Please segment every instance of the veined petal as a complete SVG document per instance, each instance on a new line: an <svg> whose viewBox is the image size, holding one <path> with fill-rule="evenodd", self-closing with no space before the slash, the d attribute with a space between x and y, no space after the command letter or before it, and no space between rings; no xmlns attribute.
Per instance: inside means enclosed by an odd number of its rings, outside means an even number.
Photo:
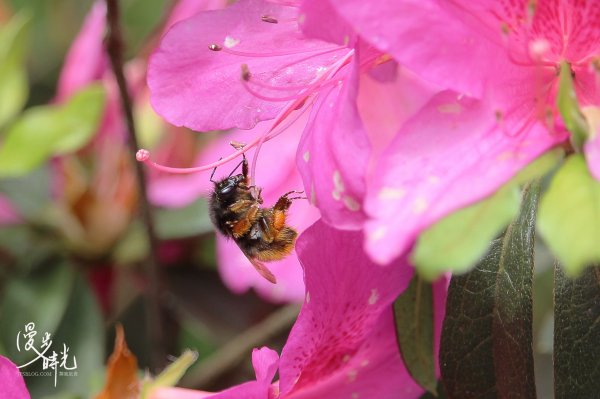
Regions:
<svg viewBox="0 0 600 399"><path fill-rule="evenodd" d="M358 66L355 58L351 65L344 66L337 77L340 83L319 94L299 145L296 160L304 184L305 190L311 202L320 209L323 220L335 227L345 229L357 229L361 227L365 217L362 206L365 189L365 179L370 153L370 144L358 112L356 102L358 86Z"/></svg>
<svg viewBox="0 0 600 399"><path fill-rule="evenodd" d="M394 268L383 269L372 263L361 249L362 234L358 232L339 231L320 221L309 228L298 240L296 248L304 269L306 288L306 300L283 350L280 362L280 386L282 397L307 397L311 391L323 394L309 397L338 398L337 392L357 392L361 398L392 398L390 392L395 389L420 391L404 370L397 349L391 317L390 303L407 287L414 270L401 260Z"/></svg>
<svg viewBox="0 0 600 399"><path fill-rule="evenodd" d="M485 90L486 84L490 77L498 76L497 69L504 67L502 61L504 50L494 43L478 38L457 18L451 18L445 10L439 7L434 0L414 0L366 2L359 0L330 0L335 8L358 33L362 37L380 50L391 55L400 63L432 82L466 95L481 98Z"/></svg>
<svg viewBox="0 0 600 399"><path fill-rule="evenodd" d="M564 135L552 134L537 121L523 127L516 134L514 128L497 121L494 112L482 102L447 91L437 95L417 114L404 125L380 160L372 183L369 187L366 202L367 212L371 218L366 224L366 249L373 260L380 264L386 264L405 253L420 231L451 212L489 195L526 165L549 148L565 139Z"/></svg>
<svg viewBox="0 0 600 399"><path fill-rule="evenodd" d="M324 69L349 50L321 41L306 39L299 34L297 21L297 9L261 0L242 0L223 10L209 11L198 14L175 25L164 37L160 45L151 58L148 70L148 82L151 92L151 102L156 111L172 124L202 131L235 127L250 130L257 122L273 118L288 104L283 101L264 100L249 92L241 82L241 65L246 64L253 78L272 86L281 87L295 87L306 86L322 74ZM272 17L282 22L276 23L263 22L262 17ZM212 51L208 48L212 43L221 47L222 51Z"/></svg>

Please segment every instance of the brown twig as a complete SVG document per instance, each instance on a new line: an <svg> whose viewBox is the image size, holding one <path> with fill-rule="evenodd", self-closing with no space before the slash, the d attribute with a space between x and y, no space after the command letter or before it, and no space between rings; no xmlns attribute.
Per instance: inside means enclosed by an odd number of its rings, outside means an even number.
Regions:
<svg viewBox="0 0 600 399"><path fill-rule="evenodd" d="M163 342L160 300L161 296L160 271L157 253L157 240L151 213L151 208L147 196L145 171L142 164L136 161L135 155L139 147L137 142L136 131L133 116L131 99L123 69L123 49L118 0L106 0L107 8L107 19L108 31L106 39L106 46L113 72L118 86L122 109L126 121L128 138L132 161L135 166L139 191L141 216L145 225L151 249L149 255L144 263L146 275L148 279L148 287L145 291L146 299L146 313L149 339L152 351L151 356L151 367L157 370L163 366L166 359L164 342Z"/></svg>

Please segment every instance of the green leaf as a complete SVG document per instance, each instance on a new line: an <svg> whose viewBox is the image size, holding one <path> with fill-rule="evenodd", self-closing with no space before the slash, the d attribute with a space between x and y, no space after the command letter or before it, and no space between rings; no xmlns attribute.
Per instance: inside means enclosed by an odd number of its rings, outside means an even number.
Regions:
<svg viewBox="0 0 600 399"><path fill-rule="evenodd" d="M5 140L0 149L0 177L14 177L21 176L35 169L52 156L76 151L88 142L96 131L99 124L104 106L104 91L99 85L92 85L74 95L66 104L41 106L29 109L8 130Z"/></svg>
<svg viewBox="0 0 600 399"><path fill-rule="evenodd" d="M416 274L407 289L397 298L393 305L397 338L403 360L410 374L417 383L431 393L436 394L437 380L435 370L433 308L433 294L432 285Z"/></svg>
<svg viewBox="0 0 600 399"><path fill-rule="evenodd" d="M560 266L555 265L555 290L554 294L555 310L554 341L554 379L555 397L559 399L580 398L596 398L600 390L600 369L599 365L600 353L600 307L599 303L600 293L600 266L587 268L578 279L571 279L564 275Z"/></svg>
<svg viewBox="0 0 600 399"><path fill-rule="evenodd" d="M561 64L559 80L559 85L557 97L557 106L564 122L568 130L572 133L571 140L576 149L581 150L589 134L590 129L585 118L580 110L575 91L574 86L571 68L568 62L564 61Z"/></svg>
<svg viewBox="0 0 600 399"><path fill-rule="evenodd" d="M58 353L63 350L63 342L68 348L69 359L67 365L71 366L73 356L77 363L77 377L58 375L56 388L54 388L54 379L34 377L28 379L28 387L32 397L47 397L52 391L59 391L63 394L75 395L80 398L89 397L93 383L104 367L105 328L103 322L101 312L90 286L82 276L77 276L69 300L65 313L59 326L52 338L53 343L51 349Z"/></svg>
<svg viewBox="0 0 600 399"><path fill-rule="evenodd" d="M153 390L163 387L171 387L176 385L188 369L190 367L195 363L198 357L197 351L186 350L179 358L172 363L153 380L147 380L143 382L140 398L144 399L149 397Z"/></svg>
<svg viewBox="0 0 600 399"><path fill-rule="evenodd" d="M37 331L36 342L40 343L43 334L47 332L54 334L67 308L74 280L74 273L72 267L64 261L60 262L50 259L44 266L26 277L18 277L8 280L5 289L0 316L0 337L9 357L17 364L23 364L33 357L32 353L24 351L23 346L19 352L16 346L16 339L19 331L24 331L24 327L27 323L34 322Z"/></svg>
<svg viewBox="0 0 600 399"><path fill-rule="evenodd" d="M448 294L446 314L442 332L440 355L442 378L448 397L456 398L477 397L506 397L535 398L535 390L532 345L532 291L535 231L535 219L540 187L539 182L535 182L525 188L519 215L508 227L501 237L493 241L488 253L470 273L452 278Z"/></svg>
<svg viewBox="0 0 600 399"><path fill-rule="evenodd" d="M28 45L27 41L29 28L30 19L28 15L24 13L19 13L10 20L9 23L0 29L0 128L19 112L26 103L28 92L28 84L25 66L25 51Z"/></svg>
<svg viewBox="0 0 600 399"><path fill-rule="evenodd" d="M509 182L503 186L493 195L472 205L457 211L443 219L423 232L418 239L412 254L411 259L421 276L429 280L434 280L445 271L463 273L471 269L480 258L484 255L492 240L499 234L518 212L520 200L519 185L543 175L553 168L563 156L562 150L555 150L547 153L537 159L525 168Z"/></svg>
<svg viewBox="0 0 600 399"><path fill-rule="evenodd" d="M568 275L573 276L579 275L586 266L600 261L600 183L591 176L581 155L577 154L569 157L553 178L548 189L541 201L538 228L547 245L565 268Z"/></svg>
<svg viewBox="0 0 600 399"><path fill-rule="evenodd" d="M182 208L168 209L164 208L156 210L155 217L156 228L158 236L162 239L172 239L183 238L205 233L212 231L213 227L209 217L207 203L205 199L199 199L190 205Z"/></svg>

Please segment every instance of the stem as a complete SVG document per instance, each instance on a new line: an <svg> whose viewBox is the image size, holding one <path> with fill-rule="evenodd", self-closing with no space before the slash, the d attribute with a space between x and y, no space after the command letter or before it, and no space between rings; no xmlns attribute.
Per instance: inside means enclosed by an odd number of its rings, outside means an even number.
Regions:
<svg viewBox="0 0 600 399"><path fill-rule="evenodd" d="M148 336L150 342L151 354L150 358L152 368L158 370L164 363L166 359L162 330L162 326L160 300L162 292L160 281L160 271L157 253L157 239L152 218L150 205L147 197L146 180L143 166L135 158L138 146L132 108L131 99L123 69L123 45L121 32L118 0L106 0L107 8L107 21L108 31L106 41L106 46L114 76L118 86L122 109L126 122L128 139L132 160L136 171L142 220L145 225L151 249L150 253L144 263L144 267L149 285L145 291L145 300Z"/></svg>

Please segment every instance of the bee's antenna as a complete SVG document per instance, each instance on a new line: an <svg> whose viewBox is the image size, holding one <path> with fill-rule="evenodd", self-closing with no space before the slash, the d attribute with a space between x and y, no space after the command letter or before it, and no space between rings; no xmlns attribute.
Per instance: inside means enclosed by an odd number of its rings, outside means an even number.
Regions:
<svg viewBox="0 0 600 399"><path fill-rule="evenodd" d="M213 169L210 177L210 181L214 183L218 183L217 182L213 180L214 175L216 171L217 167L216 167L214 168ZM218 160L220 161L222 158L222 157Z"/></svg>

